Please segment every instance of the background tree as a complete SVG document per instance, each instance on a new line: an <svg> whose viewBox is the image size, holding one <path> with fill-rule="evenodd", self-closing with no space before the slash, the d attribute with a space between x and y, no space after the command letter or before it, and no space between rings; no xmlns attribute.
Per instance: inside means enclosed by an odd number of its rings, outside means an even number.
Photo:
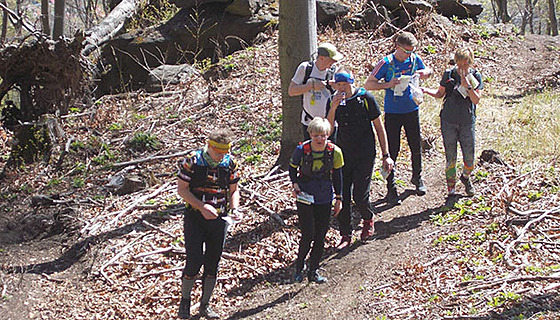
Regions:
<svg viewBox="0 0 560 320"><path fill-rule="evenodd" d="M531 1L533 0L525 0L525 5L522 9L522 20L520 30L521 30L520 34L525 34L527 25L529 25L529 31L530 33L534 33L534 26L533 22L534 16L534 8L537 1L537 0Z"/></svg>
<svg viewBox="0 0 560 320"><path fill-rule="evenodd" d="M51 34L50 30L49 15L49 0L41 0L41 20L42 30L43 34L47 35Z"/></svg>
<svg viewBox="0 0 560 320"><path fill-rule="evenodd" d="M283 128L282 132L281 147L278 163L283 164L287 164L294 148L301 140L302 136L300 119L302 108L302 101L301 96L291 97L288 94L288 87L292 77L298 65L303 61L310 59L312 53L316 51L317 33L316 10L316 5L315 0L279 0L280 13L279 22L279 35L278 44L282 99Z"/></svg>
<svg viewBox="0 0 560 320"><path fill-rule="evenodd" d="M1 32L0 39L0 43L2 43L3 44L6 40L7 29L8 15L7 11L3 10L2 30ZM0 3L6 7L7 7L7 5L6 0L1 0Z"/></svg>
<svg viewBox="0 0 560 320"><path fill-rule="evenodd" d="M64 30L65 4L65 0L55 0L54 7L54 16L53 35L53 39L58 39L62 36L64 35Z"/></svg>
<svg viewBox="0 0 560 320"><path fill-rule="evenodd" d="M549 16L550 32L549 34L553 36L557 36L558 34L558 27L556 15L555 10L556 10L555 1L553 0L548 0L548 10Z"/></svg>
<svg viewBox="0 0 560 320"><path fill-rule="evenodd" d="M497 22L501 22L506 23L512 20L508 12L508 7L507 0L492 0L492 4L496 21Z"/></svg>

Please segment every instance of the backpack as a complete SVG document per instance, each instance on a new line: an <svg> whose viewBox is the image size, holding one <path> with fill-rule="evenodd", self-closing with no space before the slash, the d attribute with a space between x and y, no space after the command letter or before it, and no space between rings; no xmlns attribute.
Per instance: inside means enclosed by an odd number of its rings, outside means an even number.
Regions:
<svg viewBox="0 0 560 320"><path fill-rule="evenodd" d="M328 82L333 79L335 71L336 71L336 67L333 65L327 70L327 74L325 79L323 80L328 80L327 83L327 89L333 94L335 90L332 88ZM302 84L305 84L310 77L314 65L314 61L309 61L306 67L304 77Z"/></svg>
<svg viewBox="0 0 560 320"><path fill-rule="evenodd" d="M202 153L204 152L201 150L196 150L196 161L193 167L193 177L190 183L191 188L203 187L209 182L208 171L208 164L204 159ZM221 188L226 189L229 187L229 178L231 174L231 156L227 153L219 164L217 168L217 175L215 183Z"/></svg>
<svg viewBox="0 0 560 320"><path fill-rule="evenodd" d="M308 180L313 179L311 178L330 180L333 167L334 159L334 152L335 148L333 143L331 141L327 141L327 145L323 153L323 157L321 158L323 165L319 171L313 171L313 161L317 159L313 159L313 152L311 146L311 141L309 140L302 143L303 154L302 163L299 169L301 174L301 178Z"/></svg>
<svg viewBox="0 0 560 320"><path fill-rule="evenodd" d="M394 58L394 54L391 54L385 57L384 58L385 62L389 63L388 64L388 69L385 78L385 82L389 82L394 77L396 68L395 67ZM417 55L413 52L410 57L412 61L412 76L418 69L418 67L416 62L417 58Z"/></svg>
<svg viewBox="0 0 560 320"><path fill-rule="evenodd" d="M367 119L369 111L369 105L368 101L366 97L366 90L361 87L357 93L355 98L358 104L362 104L363 101L364 110L356 110L352 113L348 113L347 109L343 109L340 114L337 114L337 122L339 127L352 126L361 126L365 125L370 126L370 120L364 121L362 120ZM365 110L365 114L363 113Z"/></svg>
<svg viewBox="0 0 560 320"><path fill-rule="evenodd" d="M444 100L445 101L453 91L456 85L458 85L461 81L461 77L458 73L457 69L455 67L448 69L444 73L447 74L447 78L446 82L444 86L446 89L445 93ZM468 72L474 76L476 76L477 71L474 69L472 69Z"/></svg>
<svg viewBox="0 0 560 320"><path fill-rule="evenodd" d="M330 86L329 81L333 79L335 71L336 71L336 68L333 64L327 71L326 77L327 83L326 87L332 95L336 91ZM305 84L310 77L314 65L314 61L309 61L305 69L304 77L302 83L303 84ZM313 119L313 116L306 111L304 106L303 110L305 114L307 120L309 120ZM325 116L325 118L328 113L329 110L327 105L327 107Z"/></svg>

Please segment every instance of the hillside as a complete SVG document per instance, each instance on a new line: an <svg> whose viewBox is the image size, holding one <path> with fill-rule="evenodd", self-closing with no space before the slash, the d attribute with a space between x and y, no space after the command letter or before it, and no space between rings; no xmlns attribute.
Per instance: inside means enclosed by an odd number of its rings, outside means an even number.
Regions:
<svg viewBox="0 0 560 320"><path fill-rule="evenodd" d="M169 156L203 145L205 133L218 126L230 126L237 136L233 153L242 161L242 206L247 219L233 229L228 239L213 302L224 319L558 319L560 315L560 260L558 248L560 177L558 142L550 139L532 159L523 158L511 148L502 150L509 128L533 125L535 118L510 117L518 104L529 107L527 98L544 94L551 97L548 113L540 112L552 123L557 123L560 76L560 39L542 36L517 37L507 25L494 29L427 15L414 26L426 64L435 68L435 75L427 85L436 86L454 48L467 43L477 51L477 67L485 75L485 96L479 108L477 152L494 148L502 153L506 164L479 162L476 168L477 197L461 199L451 211L444 208L443 154L437 121L439 101L427 100L422 113L423 135L433 144L424 155L427 196L412 195L407 150L399 158L399 190L405 197L403 205L391 208L377 201L376 237L367 243L354 242L350 251L339 255L332 248L338 241L335 222L328 234L327 251L322 267L330 282L324 285L290 283L291 264L295 259L299 234L293 201L289 196L287 175L274 165L280 147L281 103L277 53L277 32L272 32L261 42L222 60L214 69L219 76L210 82L201 77L158 94L134 93L102 97L92 108L75 111L63 119L68 141L61 141L48 166L40 163L8 171L0 186L0 266L2 319L169 319L175 316L178 305L181 269L184 265L182 210L175 192L175 168L180 156ZM390 40L365 32L346 33L328 28L319 37L339 45L361 84L377 60L392 50ZM115 176L124 171L146 184L141 189L126 195L110 194L104 186ZM386 192L381 177L373 176L372 201L382 198ZM520 144L526 139L539 140L550 128L545 128L528 138L508 137ZM0 131L2 156L8 154L8 134ZM130 164L126 161L151 158ZM200 296L200 283L194 289Z"/></svg>

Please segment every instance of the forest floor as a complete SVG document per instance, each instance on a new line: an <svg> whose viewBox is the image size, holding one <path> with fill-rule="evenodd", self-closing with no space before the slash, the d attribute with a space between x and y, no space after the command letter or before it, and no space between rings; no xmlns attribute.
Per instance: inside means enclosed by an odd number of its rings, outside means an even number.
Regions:
<svg viewBox="0 0 560 320"><path fill-rule="evenodd" d="M552 156L553 161L533 166L533 170L520 170L524 164L507 157L503 163L478 162L474 175L476 197L459 197L453 208L445 207L444 157L437 126L423 122L423 134L426 139L423 174L429 192L424 196L415 196L410 183L410 167L405 140L397 168L402 205L391 207L380 201L385 194L384 182L377 172L372 178L371 198L377 210L374 238L362 244L357 230L350 250L338 253L333 249L338 240L336 221L329 232L321 272L330 280L325 284L293 283L291 279L299 235L287 174L274 165L280 148L281 104L277 54L277 33L272 32L266 40L225 60L217 68L219 77L209 81L200 77L157 94L133 93L102 97L94 108L77 111L62 120L72 149L56 167L66 141L61 142L50 163L6 170L0 189L0 318L8 320L41 319L174 319L179 301L180 273L184 264L181 204L176 195L174 175L179 152L202 146L206 132L218 126L229 126L238 136L233 153L242 161L242 205L246 219L231 230L224 252L218 284L212 301L223 319L560 319L560 260L559 256L560 184L558 154ZM497 128L511 125L496 116L528 94L547 89L557 93L560 82L560 39L543 36L516 36L508 26L490 29L430 16L415 27L426 64L434 68L435 75L428 84L436 86L454 48L467 43L477 51L477 67L485 75L485 93L495 104L480 104L479 127L490 121ZM345 33L326 30L319 37L337 44L355 70L361 84L376 61L392 50L390 41L367 32ZM144 181L144 186L129 195L110 194L104 186L119 173ZM491 145L489 137L478 136L477 154ZM1 132L3 156L8 154L9 133ZM155 156L162 157L130 164L122 162ZM193 302L200 298L200 283L194 289ZM143 137L143 147L133 144Z"/></svg>

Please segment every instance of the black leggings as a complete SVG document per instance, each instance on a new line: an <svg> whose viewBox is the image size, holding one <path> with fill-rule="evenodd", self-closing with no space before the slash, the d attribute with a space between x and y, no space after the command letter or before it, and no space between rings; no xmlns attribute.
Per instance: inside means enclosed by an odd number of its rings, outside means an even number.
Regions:
<svg viewBox="0 0 560 320"><path fill-rule="evenodd" d="M351 236L351 210L352 200L354 200L356 210L359 212L364 220L369 220L373 218L374 212L370 202L370 192L371 178L374 164L375 152L370 156L364 156L360 158L348 158L342 170L343 176L343 207L337 218L339 223L340 234L344 236Z"/></svg>
<svg viewBox="0 0 560 320"><path fill-rule="evenodd" d="M329 226L331 209L332 203L308 205L297 202L297 208L299 221L299 225L301 232L301 237L299 245L298 256L296 262L296 268L302 270L305 259L311 248L309 261L309 270L317 270L324 251L325 237ZM311 242L313 242L313 249L311 246Z"/></svg>
<svg viewBox="0 0 560 320"><path fill-rule="evenodd" d="M212 220L206 220L199 211L188 208L184 217L184 237L186 253L186 264L183 273L183 277L191 278L196 276L199 272L202 265L204 265L204 276L216 277L218 270L218 266L224 246L227 230L227 224L223 219L219 218ZM205 243L205 249L203 252L203 243Z"/></svg>
<svg viewBox="0 0 560 320"><path fill-rule="evenodd" d="M389 150L391 158L396 162L400 148L400 141L401 129L404 127L406 137L411 152L412 172L413 179L417 179L421 177L422 164L421 153L421 133L419 121L419 111L414 111L406 114L385 114L385 128L387 135ZM395 189L394 176L395 170L392 170L387 179L387 186L389 191Z"/></svg>

